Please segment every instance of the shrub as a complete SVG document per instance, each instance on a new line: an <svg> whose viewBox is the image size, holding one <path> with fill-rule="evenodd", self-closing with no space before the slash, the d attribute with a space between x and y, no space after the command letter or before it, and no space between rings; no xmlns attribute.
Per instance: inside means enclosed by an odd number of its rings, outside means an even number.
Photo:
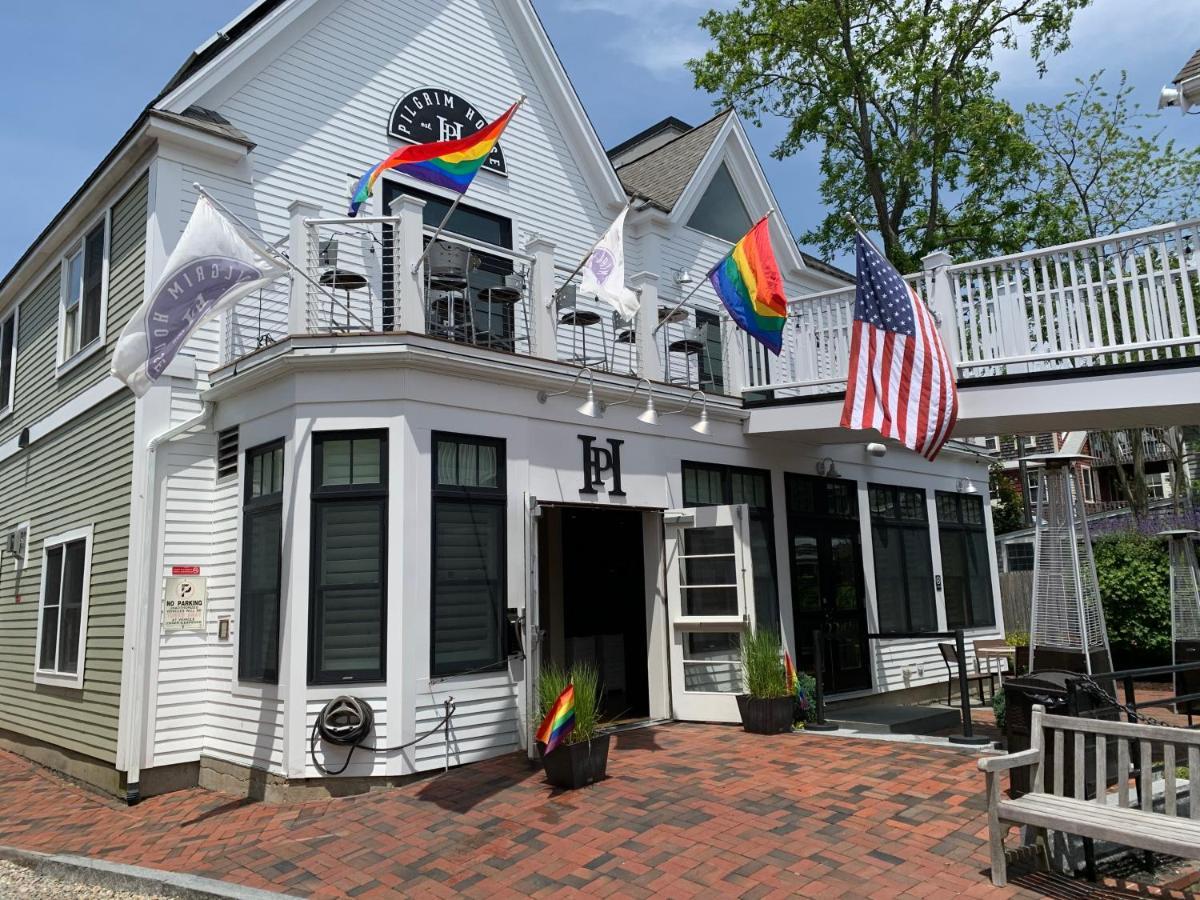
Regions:
<svg viewBox="0 0 1200 900"><path fill-rule="evenodd" d="M779 634L773 630L756 630L743 636L742 657L745 689L749 696L759 699L769 699L789 696Z"/></svg>
<svg viewBox="0 0 1200 900"><path fill-rule="evenodd" d="M1115 652L1138 658L1168 653L1170 648L1170 625L1169 562L1165 546L1157 539L1134 531L1101 536L1094 541L1093 550L1110 644Z"/></svg>
<svg viewBox="0 0 1200 900"><path fill-rule="evenodd" d="M816 681L814 677L802 672L797 672L796 679L796 690L797 696L795 721L808 723L816 720L816 703L815 699Z"/></svg>
<svg viewBox="0 0 1200 900"><path fill-rule="evenodd" d="M1003 735L1005 731L1006 713L1006 695L1004 691L1000 690L995 693L992 700L992 706L995 718L997 728Z"/></svg>
<svg viewBox="0 0 1200 900"><path fill-rule="evenodd" d="M1013 647L1028 647L1030 643L1029 633L1024 631L1015 631L1006 633L1005 640L1006 644Z"/></svg>
<svg viewBox="0 0 1200 900"><path fill-rule="evenodd" d="M592 664L577 662L568 670L554 663L545 665L538 683L538 720L535 726L540 723L569 682L573 682L575 698L575 724L564 743L571 744L590 741L599 729L599 709L601 701L598 672Z"/></svg>

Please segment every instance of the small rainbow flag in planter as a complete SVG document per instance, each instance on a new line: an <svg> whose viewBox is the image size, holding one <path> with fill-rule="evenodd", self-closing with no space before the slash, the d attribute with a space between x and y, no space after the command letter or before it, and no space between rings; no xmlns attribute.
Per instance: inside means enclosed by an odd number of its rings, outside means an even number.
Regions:
<svg viewBox="0 0 1200 900"><path fill-rule="evenodd" d="M575 700L573 683L569 683L552 705L535 735L535 740L544 744L543 755L547 755L560 745L575 726Z"/></svg>
<svg viewBox="0 0 1200 900"><path fill-rule="evenodd" d="M501 116L473 134L459 139L406 146L397 150L382 162L366 171L356 185L352 194L348 214L353 217L372 194L379 175L386 170L392 169L429 183L443 187L461 194L465 193L523 100L515 103Z"/></svg>
<svg viewBox="0 0 1200 900"><path fill-rule="evenodd" d="M797 689L797 674L789 652L785 650L785 657L784 659L785 667L786 687L789 694L796 693Z"/></svg>
<svg viewBox="0 0 1200 900"><path fill-rule="evenodd" d="M708 273L709 280L734 321L744 330L777 355L781 353L783 328L787 318L787 306L782 279L771 246L768 219L765 215L736 245L731 252Z"/></svg>

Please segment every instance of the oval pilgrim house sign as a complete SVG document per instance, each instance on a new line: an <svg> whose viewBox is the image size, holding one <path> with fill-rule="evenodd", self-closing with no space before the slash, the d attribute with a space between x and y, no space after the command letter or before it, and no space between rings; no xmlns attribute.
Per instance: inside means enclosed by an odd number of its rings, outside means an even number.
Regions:
<svg viewBox="0 0 1200 900"><path fill-rule="evenodd" d="M390 136L413 143L453 140L467 136L485 127L491 120L472 104L452 92L438 88L424 88L412 92L398 101L391 114L388 131ZM503 175L507 174L504 157L499 143L496 143L482 168Z"/></svg>

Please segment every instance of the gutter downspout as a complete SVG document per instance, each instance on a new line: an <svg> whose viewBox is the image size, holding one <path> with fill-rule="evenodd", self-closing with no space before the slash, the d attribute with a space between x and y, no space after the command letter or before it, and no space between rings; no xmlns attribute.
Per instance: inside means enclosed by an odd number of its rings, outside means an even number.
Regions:
<svg viewBox="0 0 1200 900"><path fill-rule="evenodd" d="M149 633L151 604L158 591L153 588L158 568L159 500L157 462L158 447L197 427L210 428L215 404L203 400L200 413L150 439L147 443L146 479L143 488L144 508L148 511L149 527L142 539L149 542L149 551L137 577L134 640L130 648L131 655L130 680L132 695L130 706L130 760L126 772L126 803L133 806L140 801L140 771L145 753L145 729L149 687L147 680L149 655L153 636Z"/></svg>

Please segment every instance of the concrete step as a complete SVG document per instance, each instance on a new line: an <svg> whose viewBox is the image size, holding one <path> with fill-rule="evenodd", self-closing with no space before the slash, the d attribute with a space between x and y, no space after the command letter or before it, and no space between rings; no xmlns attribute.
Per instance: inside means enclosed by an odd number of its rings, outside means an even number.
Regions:
<svg viewBox="0 0 1200 900"><path fill-rule="evenodd" d="M827 720L845 728L867 733L884 734L910 734L929 735L958 726L961 720L959 712L945 707L909 706L899 706L880 703L841 708L835 705L827 710Z"/></svg>

